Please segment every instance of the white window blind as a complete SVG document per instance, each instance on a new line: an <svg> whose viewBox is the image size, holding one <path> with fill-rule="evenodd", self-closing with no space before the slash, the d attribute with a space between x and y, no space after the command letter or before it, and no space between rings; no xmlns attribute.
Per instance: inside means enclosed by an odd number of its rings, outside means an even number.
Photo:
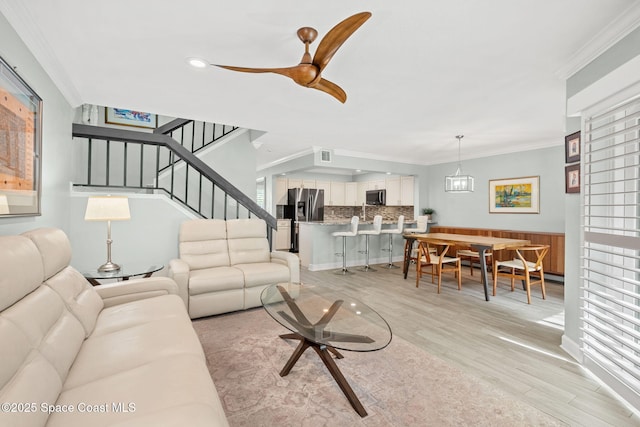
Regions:
<svg viewBox="0 0 640 427"><path fill-rule="evenodd" d="M606 377L602 379L629 400L637 401L640 394L640 176L640 96L624 104L585 120L583 160L583 189L584 193L583 230L584 249L582 267L582 346L585 363L595 364Z"/></svg>

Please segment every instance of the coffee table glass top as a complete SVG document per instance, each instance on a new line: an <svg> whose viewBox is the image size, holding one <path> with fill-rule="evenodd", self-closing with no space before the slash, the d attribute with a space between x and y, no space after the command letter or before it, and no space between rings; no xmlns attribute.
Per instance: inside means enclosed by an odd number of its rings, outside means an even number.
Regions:
<svg viewBox="0 0 640 427"><path fill-rule="evenodd" d="M380 350L388 345L392 338L391 330L387 322L375 311L357 299L320 286L283 283L266 287L261 294L262 304L269 315L281 325L315 343L343 350L360 352Z"/></svg>
<svg viewBox="0 0 640 427"><path fill-rule="evenodd" d="M118 263L121 267L120 270L108 272L99 272L96 267L92 269L84 269L80 271L82 275L87 278L98 279L124 279L136 276L142 276L149 275L160 270L165 267L161 264L152 265L144 263L137 263L133 262L131 263Z"/></svg>

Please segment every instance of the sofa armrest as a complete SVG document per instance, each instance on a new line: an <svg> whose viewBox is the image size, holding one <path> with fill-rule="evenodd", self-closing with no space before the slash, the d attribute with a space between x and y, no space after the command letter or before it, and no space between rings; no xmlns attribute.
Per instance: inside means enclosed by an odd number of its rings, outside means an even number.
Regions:
<svg viewBox="0 0 640 427"><path fill-rule="evenodd" d="M300 283L300 264L299 257L293 253L281 251L272 251L271 254L271 262L279 262L283 264L287 265L290 271L290 282L295 283Z"/></svg>
<svg viewBox="0 0 640 427"><path fill-rule="evenodd" d="M189 265L184 261L180 259L173 259L169 261L169 266L168 273L169 277L175 281L178 287L178 294L183 300L188 311L188 299L189 295L188 286L190 271Z"/></svg>
<svg viewBox="0 0 640 427"><path fill-rule="evenodd" d="M94 288L104 302L104 306L107 307L138 300L164 295L173 294L178 294L178 289L176 283L171 279L164 277L150 277L130 280L96 286Z"/></svg>

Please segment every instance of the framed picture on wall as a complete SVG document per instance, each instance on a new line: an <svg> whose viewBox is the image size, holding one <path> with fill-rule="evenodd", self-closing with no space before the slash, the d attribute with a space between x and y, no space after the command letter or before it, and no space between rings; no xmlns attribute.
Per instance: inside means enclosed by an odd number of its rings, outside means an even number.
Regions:
<svg viewBox="0 0 640 427"><path fill-rule="evenodd" d="M569 165L565 167L565 193L580 193L580 164L576 164L574 165Z"/></svg>
<svg viewBox="0 0 640 427"><path fill-rule="evenodd" d="M579 131L566 136L565 137L565 163L572 163L579 162L580 160L581 131Z"/></svg>
<svg viewBox="0 0 640 427"><path fill-rule="evenodd" d="M41 214L40 202L41 196L41 142L42 120L42 100L13 69L10 65L0 57L0 216L35 216Z"/></svg>
<svg viewBox="0 0 640 427"><path fill-rule="evenodd" d="M157 115L145 112L118 108L113 108L107 107L105 110L105 123L153 129L157 128Z"/></svg>
<svg viewBox="0 0 640 427"><path fill-rule="evenodd" d="M539 213L539 201L540 197L539 180L539 176L489 180L489 213Z"/></svg>

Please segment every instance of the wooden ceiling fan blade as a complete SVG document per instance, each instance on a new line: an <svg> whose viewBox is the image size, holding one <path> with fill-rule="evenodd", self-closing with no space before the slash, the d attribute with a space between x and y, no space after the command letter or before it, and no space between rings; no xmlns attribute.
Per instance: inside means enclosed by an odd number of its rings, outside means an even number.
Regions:
<svg viewBox="0 0 640 427"><path fill-rule="evenodd" d="M250 73L271 73L280 74L292 78L293 74L293 70L297 67L281 68L261 68L241 67L212 64L214 66L230 70L235 71Z"/></svg>
<svg viewBox="0 0 640 427"><path fill-rule="evenodd" d="M341 46L359 27L371 17L371 12L361 12L345 19L332 28L324 37L321 41L315 53L312 63L317 66L320 71L324 69L334 55Z"/></svg>
<svg viewBox="0 0 640 427"><path fill-rule="evenodd" d="M322 78L313 86L309 86L315 89L322 91L331 95L340 101L340 102L345 103L347 98L347 96L344 90L334 83Z"/></svg>

